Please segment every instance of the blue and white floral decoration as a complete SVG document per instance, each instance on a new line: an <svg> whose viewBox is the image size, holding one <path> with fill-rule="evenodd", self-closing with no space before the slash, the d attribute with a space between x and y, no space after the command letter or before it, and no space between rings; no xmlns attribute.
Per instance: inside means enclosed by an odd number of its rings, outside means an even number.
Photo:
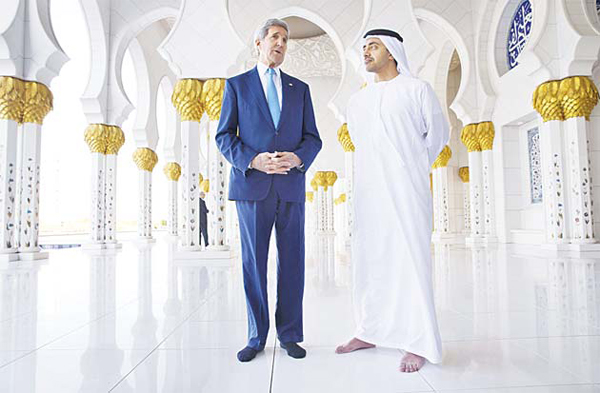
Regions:
<svg viewBox="0 0 600 393"><path fill-rule="evenodd" d="M525 46L531 32L533 19L533 13L531 4L529 0L522 0L519 4L511 20L511 23L507 39L507 60L509 69L512 69L518 65L517 58ZM599 4L600 0L597 0L597 4Z"/></svg>

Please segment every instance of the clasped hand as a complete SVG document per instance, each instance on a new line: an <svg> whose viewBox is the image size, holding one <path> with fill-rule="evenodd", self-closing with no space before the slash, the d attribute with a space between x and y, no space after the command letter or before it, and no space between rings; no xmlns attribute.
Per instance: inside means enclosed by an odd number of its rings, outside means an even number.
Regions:
<svg viewBox="0 0 600 393"><path fill-rule="evenodd" d="M268 174L287 174L292 169L302 164L301 161L295 153L291 152L276 152L272 153L268 152L264 152L257 155L252 161L252 168Z"/></svg>

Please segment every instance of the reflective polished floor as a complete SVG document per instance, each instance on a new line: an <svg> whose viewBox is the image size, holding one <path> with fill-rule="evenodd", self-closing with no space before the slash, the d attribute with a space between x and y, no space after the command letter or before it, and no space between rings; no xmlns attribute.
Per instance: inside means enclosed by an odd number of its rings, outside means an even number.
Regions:
<svg viewBox="0 0 600 393"><path fill-rule="evenodd" d="M402 352L392 348L378 348L345 355L335 355L335 346L350 338L354 330L350 285L350 267L346 258L339 257L328 270L314 258L308 258L304 313L306 359L292 360L279 347L272 332L266 350L250 363L240 364L234 355L246 342L245 300L242 287L240 262L236 259L232 264L173 259L174 246L159 237L155 245L139 245L124 240L122 249L116 252L85 251L79 248L51 249L49 261L21 262L0 266L0 392L282 392L432 392L467 391L474 392L565 393L600 392L600 258L561 257L542 255L537 249L502 246L483 248L443 245L434 246L436 299L444 350L442 365L426 365L419 373L403 374L397 371ZM274 311L275 262L270 265L271 315Z"/></svg>

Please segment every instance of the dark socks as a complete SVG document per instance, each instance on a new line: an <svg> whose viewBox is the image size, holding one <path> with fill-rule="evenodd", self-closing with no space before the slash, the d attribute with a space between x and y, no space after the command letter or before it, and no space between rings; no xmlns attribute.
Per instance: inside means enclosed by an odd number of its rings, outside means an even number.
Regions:
<svg viewBox="0 0 600 393"><path fill-rule="evenodd" d="M261 351L247 346L241 350L237 353L237 357L240 362L248 362L255 358L257 356L256 355Z"/></svg>
<svg viewBox="0 0 600 393"><path fill-rule="evenodd" d="M293 342L288 342L290 343L280 343L281 347L286 350L288 355L293 358L298 359L304 358L306 355L306 350L299 346L297 343Z"/></svg>

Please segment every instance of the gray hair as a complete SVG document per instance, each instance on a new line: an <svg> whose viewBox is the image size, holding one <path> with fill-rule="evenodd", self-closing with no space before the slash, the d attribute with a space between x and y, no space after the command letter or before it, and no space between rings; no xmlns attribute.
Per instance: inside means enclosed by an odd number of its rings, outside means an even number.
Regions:
<svg viewBox="0 0 600 393"><path fill-rule="evenodd" d="M258 40L263 40L267 35L270 28L276 26L281 27L286 30L289 36L290 33L288 24L284 21L279 19L273 19L275 18L266 20L260 28L256 30L254 37L253 44Z"/></svg>

